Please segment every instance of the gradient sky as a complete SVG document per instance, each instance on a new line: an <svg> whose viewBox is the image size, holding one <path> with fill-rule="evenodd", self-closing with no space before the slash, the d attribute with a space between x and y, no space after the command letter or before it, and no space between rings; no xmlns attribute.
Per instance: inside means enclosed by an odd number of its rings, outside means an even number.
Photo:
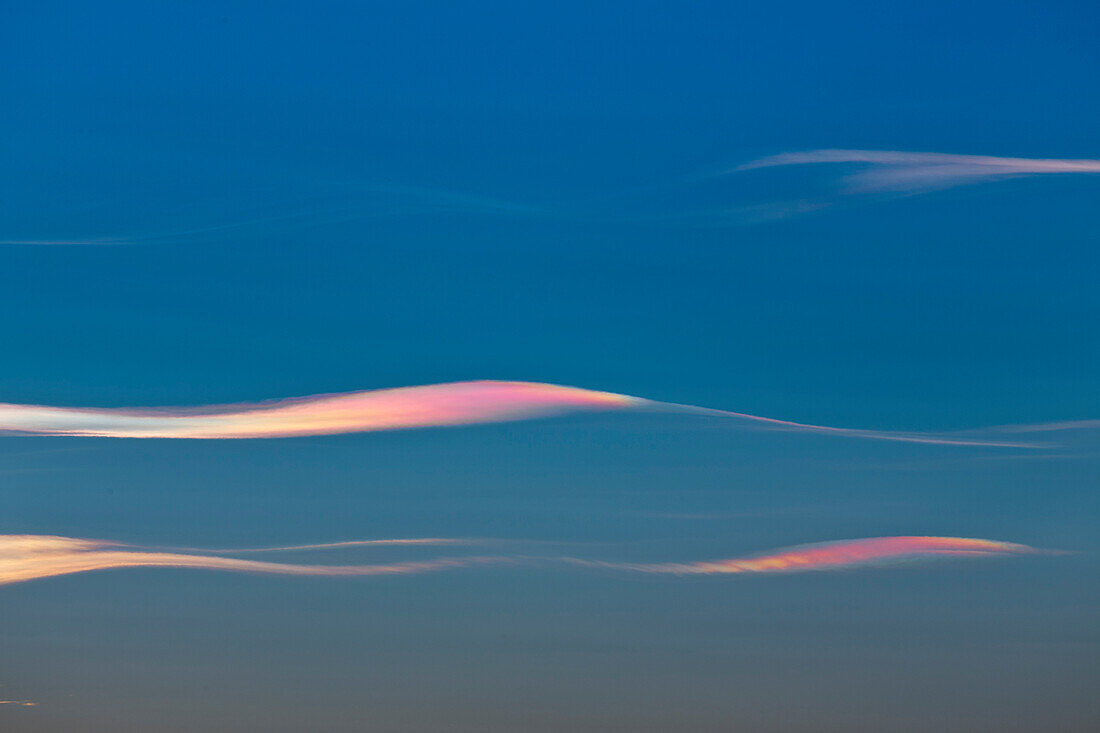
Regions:
<svg viewBox="0 0 1100 733"><path fill-rule="evenodd" d="M221 405L466 380L542 382L822 426L990 438L993 426L1100 419L1100 258L1096 221L1100 174L975 168L972 159L898 157L901 152L1050 160L1100 160L1099 12L1093 3L499 3L223 2L6 2L0 12L0 404L90 408ZM0 435L0 534L109 540L152 549L273 547L387 538L469 538L468 545L372 545L243 557L271 563L371 566L473 556L583 559L371 577L299 577L151 567L97 571L0 586L0 727L5 733L467 731L1090 731L1100 723L1099 429L1024 433L1022 448L870 441L865 434L767 430L701 413L600 411L519 422L263 440L138 440ZM898 536L970 537L1065 552L760 576L622 572L618 569L742 560L811 543ZM778 155L823 153L833 162L752 166Z"/></svg>

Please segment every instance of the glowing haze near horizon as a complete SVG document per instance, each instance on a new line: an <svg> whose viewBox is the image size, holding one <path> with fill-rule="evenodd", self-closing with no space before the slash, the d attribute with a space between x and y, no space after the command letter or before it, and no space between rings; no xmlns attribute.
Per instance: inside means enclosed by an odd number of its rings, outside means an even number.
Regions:
<svg viewBox="0 0 1100 733"><path fill-rule="evenodd" d="M605 3L279 1L5 0L0 10L0 578L0 683L1 733L562 733L1092 732L1100 728L1100 305L1097 203L1100 199L1099 4L1076 2Z"/></svg>

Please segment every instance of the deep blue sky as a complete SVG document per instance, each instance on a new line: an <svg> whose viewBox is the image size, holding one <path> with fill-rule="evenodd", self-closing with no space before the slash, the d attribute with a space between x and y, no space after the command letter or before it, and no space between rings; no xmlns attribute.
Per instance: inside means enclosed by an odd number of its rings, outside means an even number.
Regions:
<svg viewBox="0 0 1100 733"><path fill-rule="evenodd" d="M745 223L720 212L831 191L832 172L804 167L724 176L731 167L770 154L819 148L889 149L1040 158L1099 158L1098 12L1094 3L304 3L6 3L0 15L0 240L119 240L115 245L0 245L0 402L102 406L216 403L476 378L543 380L827 425L898 429L939 429L1100 417L1099 177L1033 177L842 205L803 216ZM710 558L802 542L893 534L969 535L1086 552L1081 557L811 578L641 582L580 574L491 572L359 581L254 578L182 571L114 571L0 589L0 697L38 699L37 709L0 709L0 729L22 731L814 730L1090 730L1096 719L1098 577L1096 456L1045 458L730 431L691 419L619 416L464 429L258 442L188 443L8 438L0 445L0 531L219 546L397 536L485 536L606 543L587 552L626 558Z"/></svg>

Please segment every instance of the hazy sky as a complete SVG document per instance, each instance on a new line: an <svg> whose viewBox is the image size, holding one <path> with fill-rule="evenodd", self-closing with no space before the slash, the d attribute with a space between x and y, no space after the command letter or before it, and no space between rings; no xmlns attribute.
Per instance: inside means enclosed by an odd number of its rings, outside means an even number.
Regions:
<svg viewBox="0 0 1100 733"><path fill-rule="evenodd" d="M320 3L5 2L0 15L0 731L17 733L739 731L1091 731L1100 723L1100 536L1100 319L1096 210L1100 195L1099 11L1092 3ZM267 404L267 400L478 380L541 383L471 385ZM900 540L801 548L803 544L914 536L992 540L1003 546ZM449 541L295 549L299 545L409 538Z"/></svg>

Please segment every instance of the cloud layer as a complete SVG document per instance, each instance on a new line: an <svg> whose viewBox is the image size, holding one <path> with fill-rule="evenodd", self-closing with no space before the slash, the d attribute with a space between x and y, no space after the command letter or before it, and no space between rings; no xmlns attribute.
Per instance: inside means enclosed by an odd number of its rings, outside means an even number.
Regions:
<svg viewBox="0 0 1100 733"><path fill-rule="evenodd" d="M780 549L757 555L701 562L649 563L608 562L571 557L491 556L444 557L426 560L364 565L310 565L255 561L209 554L164 552L106 541L39 535L0 535L0 585L97 570L145 567L167 567L300 576L340 577L414 574L489 565L537 565L554 564L620 571L672 575L767 574L846 569L920 560L989 557L1035 554L1044 552L1024 545L980 539L945 537L885 537L831 542ZM347 542L328 545L300 546L287 550L346 546Z"/></svg>

